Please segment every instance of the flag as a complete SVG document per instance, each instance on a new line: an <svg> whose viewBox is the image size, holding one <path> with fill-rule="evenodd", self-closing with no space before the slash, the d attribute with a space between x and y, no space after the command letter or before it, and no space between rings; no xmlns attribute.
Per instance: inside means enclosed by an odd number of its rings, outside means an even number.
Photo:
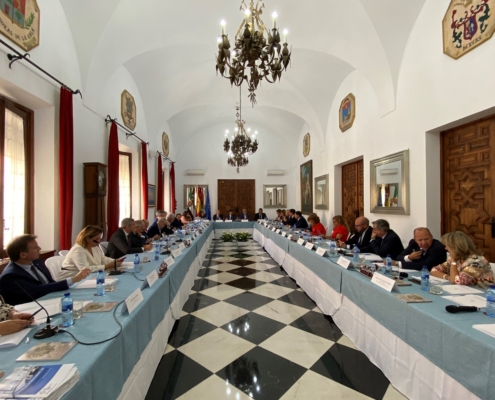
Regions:
<svg viewBox="0 0 495 400"><path fill-rule="evenodd" d="M211 213L210 204L209 189L205 189L206 193L205 210L206 214L206 218L209 220L211 220Z"/></svg>
<svg viewBox="0 0 495 400"><path fill-rule="evenodd" d="M194 205L194 189L192 186L189 190L188 199L189 200L193 202Z"/></svg>
<svg viewBox="0 0 495 400"><path fill-rule="evenodd" d="M398 186L394 186L394 194L392 203L392 207L398 207Z"/></svg>
<svg viewBox="0 0 495 400"><path fill-rule="evenodd" d="M202 209L202 189L198 187L197 194L197 199L196 212L196 216L198 217L200 212Z"/></svg>

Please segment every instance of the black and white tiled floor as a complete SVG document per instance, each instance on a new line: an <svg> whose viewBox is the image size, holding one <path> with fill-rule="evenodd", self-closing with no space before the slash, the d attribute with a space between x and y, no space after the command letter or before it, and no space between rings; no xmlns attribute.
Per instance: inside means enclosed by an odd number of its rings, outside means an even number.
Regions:
<svg viewBox="0 0 495 400"><path fill-rule="evenodd" d="M180 319L175 325L147 395L146 400L170 399L193 400L203 399L207 400L290 399L376 399L397 400L406 399L389 382L380 370L369 361L338 328L329 316L323 315L317 306L255 241L233 246L214 240L196 280L189 299L185 305Z"/></svg>

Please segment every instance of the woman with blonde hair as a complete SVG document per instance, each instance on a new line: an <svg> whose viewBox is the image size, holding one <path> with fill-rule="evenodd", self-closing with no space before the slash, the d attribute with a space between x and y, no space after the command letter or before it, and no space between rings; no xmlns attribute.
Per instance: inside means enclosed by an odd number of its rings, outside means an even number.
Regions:
<svg viewBox="0 0 495 400"><path fill-rule="evenodd" d="M334 228L330 237L332 239L339 240L343 242L345 242L347 239L349 235L349 227L347 221L340 215L338 215L333 217L333 224Z"/></svg>
<svg viewBox="0 0 495 400"><path fill-rule="evenodd" d="M326 235L326 230L322 223L321 225L320 219L317 214L310 214L310 215L307 220L311 229L311 234L314 236L322 235Z"/></svg>
<svg viewBox="0 0 495 400"><path fill-rule="evenodd" d="M111 269L118 267L122 264L123 259L115 260L105 256L99 247L103 231L100 227L92 225L88 225L77 235L76 242L67 255L63 263L63 269L60 275L64 278L68 278L77 275L81 269L88 268L93 272L100 270Z"/></svg>
<svg viewBox="0 0 495 400"><path fill-rule="evenodd" d="M459 231L455 231L442 236L441 241L450 255L447 261L431 269L431 275L448 280L453 284L468 285L476 285L486 288L489 283L493 283L494 279L493 272L489 263L483 256L481 251L477 248L469 236Z"/></svg>

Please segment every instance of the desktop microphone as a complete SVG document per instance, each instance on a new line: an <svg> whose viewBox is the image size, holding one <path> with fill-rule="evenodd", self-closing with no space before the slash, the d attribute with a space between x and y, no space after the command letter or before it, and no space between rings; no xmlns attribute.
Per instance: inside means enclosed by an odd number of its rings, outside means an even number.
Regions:
<svg viewBox="0 0 495 400"><path fill-rule="evenodd" d="M473 306L461 306L449 305L445 307L446 311L450 313L465 312L475 312L480 310L481 309Z"/></svg>
<svg viewBox="0 0 495 400"><path fill-rule="evenodd" d="M37 304L46 312L47 316L46 326L35 333L34 336L35 339L43 339L51 337L57 334L58 332L58 327L56 326L51 326L50 323L51 322L50 317L48 311L21 286L16 280L14 280L15 284L30 298Z"/></svg>
<svg viewBox="0 0 495 400"><path fill-rule="evenodd" d="M108 275L111 276L117 275L121 275L122 273L122 271L117 270L117 266L116 264L117 260L115 258L114 263L114 270L109 271Z"/></svg>

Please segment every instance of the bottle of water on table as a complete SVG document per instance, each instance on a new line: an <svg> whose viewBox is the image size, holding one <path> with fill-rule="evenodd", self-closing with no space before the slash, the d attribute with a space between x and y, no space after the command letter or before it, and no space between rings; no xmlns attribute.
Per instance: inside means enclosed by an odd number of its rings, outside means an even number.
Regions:
<svg viewBox="0 0 495 400"><path fill-rule="evenodd" d="M495 317L495 285L493 284L492 283L487 291L486 298L486 314L491 317Z"/></svg>
<svg viewBox="0 0 495 400"><path fill-rule="evenodd" d="M140 265L141 261L139 255L137 254L135 254L134 261L134 273L137 274L140 272Z"/></svg>
<svg viewBox="0 0 495 400"><path fill-rule="evenodd" d="M62 324L62 326L67 327L71 326L74 322L73 317L73 301L70 295L70 293L65 293L64 296L61 301Z"/></svg>
<svg viewBox="0 0 495 400"><path fill-rule="evenodd" d="M385 262L385 275L390 276L392 267L392 260L390 256L391 255L387 255Z"/></svg>
<svg viewBox="0 0 495 400"><path fill-rule="evenodd" d="M157 244L155 248L154 259L156 261L160 260L159 259L160 253L160 248L161 248L160 244Z"/></svg>
<svg viewBox="0 0 495 400"><path fill-rule="evenodd" d="M336 252L336 245L334 241L330 241L330 252L331 254L335 254Z"/></svg>
<svg viewBox="0 0 495 400"><path fill-rule="evenodd" d="M99 296L103 296L105 293L105 276L103 270L99 270L97 274L96 281L96 295Z"/></svg>
<svg viewBox="0 0 495 400"><path fill-rule="evenodd" d="M429 280L430 274L428 268L425 266L424 266L421 271L421 289L425 291L428 291L429 289Z"/></svg>
<svg viewBox="0 0 495 400"><path fill-rule="evenodd" d="M360 251L357 245L355 245L353 251L353 257L352 261L355 263L358 263L359 261L359 257Z"/></svg>

